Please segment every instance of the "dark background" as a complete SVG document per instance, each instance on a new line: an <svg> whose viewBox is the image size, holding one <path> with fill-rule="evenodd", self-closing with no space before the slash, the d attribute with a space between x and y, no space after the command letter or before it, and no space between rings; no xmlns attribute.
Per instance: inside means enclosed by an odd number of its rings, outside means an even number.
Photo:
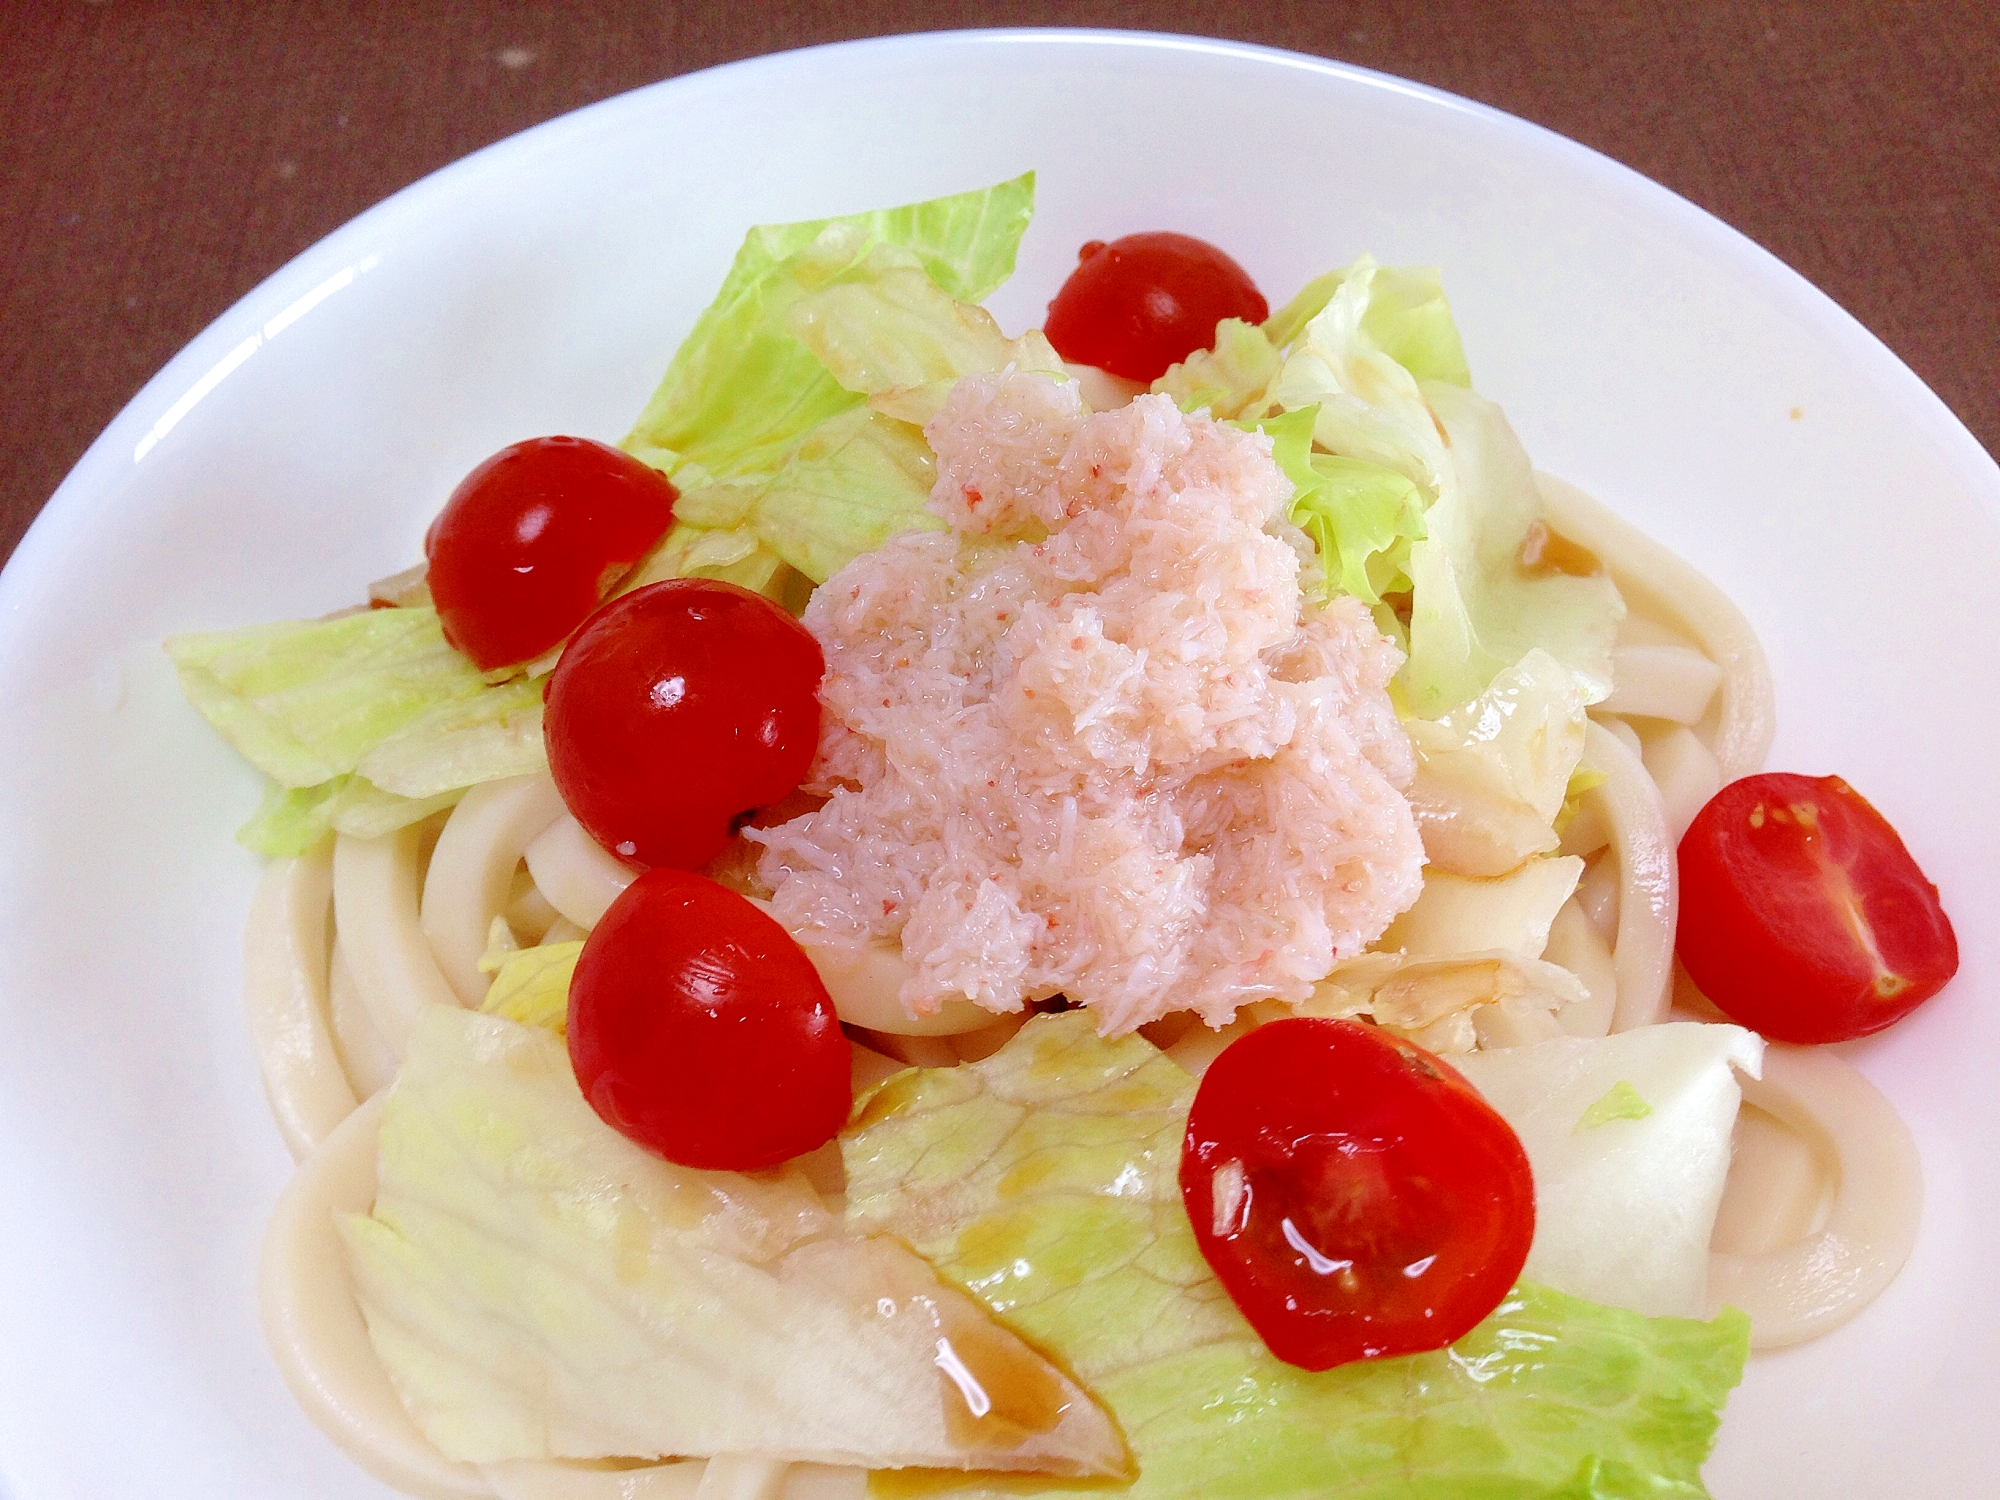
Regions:
<svg viewBox="0 0 2000 1500"><path fill-rule="evenodd" d="M1772 250L1850 309L1945 399L1991 452L2000 452L2000 0L1828 0L1824 3L1433 0L1267 0L1261 4L916 0L555 3L545 0L0 0L0 556L5 556L94 435L172 354L260 279L363 208L455 158L561 112L658 79L773 50L883 33L980 25L1095 25L1219 34L1354 62L1464 94L1573 136L1679 191Z"/></svg>

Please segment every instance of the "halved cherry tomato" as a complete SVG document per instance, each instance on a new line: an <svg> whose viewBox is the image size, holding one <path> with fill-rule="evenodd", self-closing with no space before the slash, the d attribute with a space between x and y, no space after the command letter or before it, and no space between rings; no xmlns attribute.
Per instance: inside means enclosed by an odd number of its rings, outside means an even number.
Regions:
<svg viewBox="0 0 2000 1500"><path fill-rule="evenodd" d="M1246 272L1221 250L1197 238L1172 232L1146 232L1109 242L1091 241L1080 247L1079 262L1049 305L1045 334L1064 360L1097 366L1123 378L1150 383L1190 354L1213 346L1217 326L1225 317L1260 323L1268 316L1268 305Z"/></svg>
<svg viewBox="0 0 2000 1500"><path fill-rule="evenodd" d="M527 663L556 647L596 608L611 585L655 544L672 520L675 489L660 473L619 450L584 438L553 436L518 442L482 462L456 487L425 538L430 587L446 639L484 671Z"/></svg>
<svg viewBox="0 0 2000 1500"><path fill-rule="evenodd" d="M1185 1206L1204 1256L1232 1298L1275 1356L1314 1371L1350 1361L1436 1349L1462 1336L1496 1308L1517 1279L1535 1233L1534 1191L1528 1160L1513 1130L1458 1073L1415 1045L1357 1021L1294 1017L1266 1024L1232 1043L1207 1070L1190 1113L1180 1177Z"/></svg>
<svg viewBox="0 0 2000 1500"><path fill-rule="evenodd" d="M1681 889L1677 952L1695 986L1732 1019L1779 1041L1813 1043L1851 1039L1881 1030L1937 992L1958 969L1957 940L1936 892L1889 823L1841 778L1765 772L1726 785L1698 814L1679 844Z"/></svg>
<svg viewBox="0 0 2000 1500"><path fill-rule="evenodd" d="M740 895L702 876L659 868L644 873L617 897L586 940L571 982L567 1019L568 1049L580 1089L601 1118L640 1145L684 1166L753 1171L818 1148L843 1125L851 1104L850 1049L818 972L783 927Z"/></svg>
<svg viewBox="0 0 2000 1500"><path fill-rule="evenodd" d="M630 865L698 868L719 853L746 817L797 789L817 749L824 656L812 635L777 604L737 585L703 579L675 579L640 588L600 609L566 646L546 688L545 739L554 780L569 810L598 843Z"/></svg>

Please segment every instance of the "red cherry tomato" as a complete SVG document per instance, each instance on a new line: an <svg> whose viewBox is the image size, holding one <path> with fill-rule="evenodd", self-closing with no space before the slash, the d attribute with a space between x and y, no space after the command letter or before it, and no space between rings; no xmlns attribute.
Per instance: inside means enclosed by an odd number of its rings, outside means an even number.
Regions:
<svg viewBox="0 0 2000 1500"><path fill-rule="evenodd" d="M1226 1047L1205 1074L1190 1113L1180 1175L1184 1203L1203 1254L1229 1294L1275 1356L1306 1369L1440 1348L1465 1334L1498 1305L1517 1279L1534 1234L1534 1193L1528 1160L1513 1130L1460 1075L1422 1049L1361 1022L1294 1017L1265 1024Z"/></svg>
<svg viewBox="0 0 2000 1500"><path fill-rule="evenodd" d="M1227 317L1260 324L1268 315L1268 304L1244 270L1221 250L1197 238L1169 231L1132 234L1111 242L1091 241L1080 247L1079 262L1050 304L1044 333L1064 360L1094 365L1127 379L1150 383L1193 352L1213 346L1217 324Z"/></svg>
<svg viewBox="0 0 2000 1500"><path fill-rule="evenodd" d="M733 584L701 579L675 579L637 589L597 611L565 648L546 689L545 738L553 777L568 809L599 843L630 865L698 868L720 852L745 816L795 791L817 750L824 657L814 636L772 601Z"/></svg>
<svg viewBox="0 0 2000 1500"><path fill-rule="evenodd" d="M659 472L615 448L576 437L552 436L516 443L481 463L457 486L427 534L428 581L446 639L484 671L529 662L558 645L597 607L608 588L655 544L672 520L675 489Z"/></svg>
<svg viewBox="0 0 2000 1500"><path fill-rule="evenodd" d="M568 1049L579 1087L601 1119L641 1145L683 1166L753 1171L818 1148L844 1124L851 1104L850 1049L818 972L783 927L740 895L704 877L676 870L646 871L615 899L586 940L571 982L567 1018Z"/></svg>
<svg viewBox="0 0 2000 1500"><path fill-rule="evenodd" d="M1840 778L1765 772L1733 782L1710 800L1690 825L1679 847L1681 891L1677 952L1695 986L1731 1018L1776 1040L1809 1044L1852 1039L1886 1027L1938 991L1959 967L1955 934L1932 886L1886 819Z"/></svg>

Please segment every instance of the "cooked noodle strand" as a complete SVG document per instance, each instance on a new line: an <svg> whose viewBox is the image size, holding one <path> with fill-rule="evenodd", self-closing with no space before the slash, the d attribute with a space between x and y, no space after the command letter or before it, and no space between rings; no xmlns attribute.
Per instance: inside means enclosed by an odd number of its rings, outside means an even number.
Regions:
<svg viewBox="0 0 2000 1500"><path fill-rule="evenodd" d="M1708 1290L1712 1307L1735 1306L1750 1314L1753 1348L1783 1347L1818 1337L1850 1319L1893 1279L1914 1246L1922 1205L1922 1170L1911 1132L1892 1106L1864 1076L1829 1050L1773 1044L1766 1051L1762 1080L1743 1079L1744 1100L1788 1125L1833 1166L1835 1197L1824 1226L1796 1241L1758 1256L1712 1251Z"/></svg>
<svg viewBox="0 0 2000 1500"><path fill-rule="evenodd" d="M274 861L266 868L253 899L245 939L245 997L249 1026L274 1119L294 1160L301 1159L355 1109L356 1096L342 1067L328 1019L329 910L333 878L330 858L323 854Z"/></svg>
<svg viewBox="0 0 2000 1500"><path fill-rule="evenodd" d="M377 1138L384 1094L356 1109L300 1166L280 1197L266 1233L259 1277L266 1337L281 1372L306 1414L359 1464L381 1480L415 1495L450 1500L493 1493L475 1468L448 1460L426 1440L406 1413L376 1355L352 1291L345 1250L331 1223L336 1213L369 1211L375 1199Z"/></svg>
<svg viewBox="0 0 2000 1500"><path fill-rule="evenodd" d="M482 784L468 792L451 814L438 841L422 888L421 923L439 969L462 1005L477 1008L484 996L490 979L478 967L494 919L503 915L512 895L515 872L529 843L564 812L552 779L544 774Z"/></svg>
<svg viewBox="0 0 2000 1500"><path fill-rule="evenodd" d="M333 857L335 918L345 962L381 1040L400 1061L421 1006L428 1003L457 1005L461 1003L441 972L418 920L422 827L413 825L374 840L338 836Z"/></svg>
<svg viewBox="0 0 2000 1500"><path fill-rule="evenodd" d="M336 1047L353 1094L357 1099L371 1096L392 1080L401 1060L382 1037L350 971L341 943L334 941L329 978L329 1004Z"/></svg>
<svg viewBox="0 0 2000 1500"><path fill-rule="evenodd" d="M1559 532L1593 552L1604 562L1628 604L1666 618L1689 634L1722 670L1720 717L1712 748L1727 782L1761 768L1775 732L1775 701L1766 657L1752 627L1734 603L1698 570L1570 483L1538 472L1536 478L1548 519Z"/></svg>
<svg viewBox="0 0 2000 1500"><path fill-rule="evenodd" d="M1670 1004L1674 932L1678 906L1677 870L1659 793L1640 758L1604 726L1592 720L1587 727L1584 764L1608 778L1585 796L1597 800L1612 830L1610 856L1618 861L1617 925L1613 953L1616 982L1616 1004L1611 1029L1621 1031L1662 1021Z"/></svg>
<svg viewBox="0 0 2000 1500"><path fill-rule="evenodd" d="M562 916L586 931L593 927L614 899L635 877L635 873L598 845L571 815L558 816L525 847L524 858L537 887Z"/></svg>

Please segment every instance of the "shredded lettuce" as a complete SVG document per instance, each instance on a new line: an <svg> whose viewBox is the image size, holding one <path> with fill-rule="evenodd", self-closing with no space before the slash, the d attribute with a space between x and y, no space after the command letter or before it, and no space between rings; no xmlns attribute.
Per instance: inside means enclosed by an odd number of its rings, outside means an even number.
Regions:
<svg viewBox="0 0 2000 1500"><path fill-rule="evenodd" d="M1577 1131L1594 1129L1614 1121L1644 1119L1652 1113L1652 1107L1628 1080L1620 1080L1614 1084L1587 1109L1573 1128Z"/></svg>
<svg viewBox="0 0 2000 1500"><path fill-rule="evenodd" d="M1272 1358L1208 1271L1185 1219L1176 1174L1194 1081L1143 1039L1101 1040L1079 1012L1035 1018L991 1059L950 1069L904 1071L861 1098L843 1142L849 1231L896 1233L1023 1335L1067 1364L1118 1416L1141 1468L1130 1499L1407 1500L1411 1497L1702 1497L1699 1471L1747 1352L1747 1319L1730 1312L1710 1323L1638 1315L1523 1284L1476 1330L1447 1351L1307 1373ZM989 1496L1057 1493L1031 1483L932 1473L871 1476L871 1495Z"/></svg>

